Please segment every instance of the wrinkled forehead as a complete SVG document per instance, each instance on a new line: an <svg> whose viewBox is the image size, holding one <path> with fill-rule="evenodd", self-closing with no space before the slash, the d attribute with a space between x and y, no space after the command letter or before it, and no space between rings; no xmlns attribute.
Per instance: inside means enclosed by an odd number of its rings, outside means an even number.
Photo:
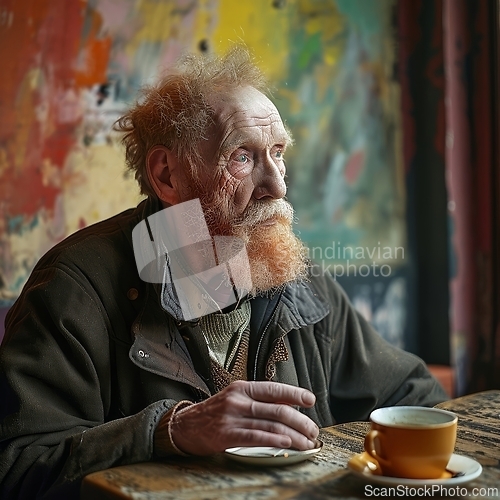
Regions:
<svg viewBox="0 0 500 500"><path fill-rule="evenodd" d="M280 143L284 146L292 142L276 107L264 94L252 87L247 86L234 89L214 95L209 102L214 112L214 123L211 128L210 134L218 152L222 152L247 141L258 140L271 144Z"/></svg>

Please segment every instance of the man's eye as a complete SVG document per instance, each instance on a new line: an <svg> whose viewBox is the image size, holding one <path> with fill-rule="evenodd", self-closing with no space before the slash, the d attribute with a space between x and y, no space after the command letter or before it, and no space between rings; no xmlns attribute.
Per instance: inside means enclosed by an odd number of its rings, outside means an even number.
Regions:
<svg viewBox="0 0 500 500"><path fill-rule="evenodd" d="M240 154L236 156L235 159L237 162L246 163L248 160L248 156L244 154Z"/></svg>
<svg viewBox="0 0 500 500"><path fill-rule="evenodd" d="M275 153L275 157L278 159L282 159L283 157L283 151L281 150L277 150Z"/></svg>

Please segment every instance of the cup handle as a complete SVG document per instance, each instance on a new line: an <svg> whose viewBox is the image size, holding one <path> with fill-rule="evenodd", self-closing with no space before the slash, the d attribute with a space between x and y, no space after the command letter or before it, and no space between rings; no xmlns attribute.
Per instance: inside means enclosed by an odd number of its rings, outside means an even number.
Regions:
<svg viewBox="0 0 500 500"><path fill-rule="evenodd" d="M386 470L390 468L390 461L382 457L376 452L375 445L375 440L382 441L383 433L377 430L372 429L366 434L364 442L364 449L371 457L377 461L383 473L384 466Z"/></svg>

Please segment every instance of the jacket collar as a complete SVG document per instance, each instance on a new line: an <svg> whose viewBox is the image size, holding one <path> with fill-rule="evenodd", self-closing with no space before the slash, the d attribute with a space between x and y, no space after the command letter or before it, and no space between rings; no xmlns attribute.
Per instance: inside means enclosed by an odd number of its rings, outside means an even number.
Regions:
<svg viewBox="0 0 500 500"><path fill-rule="evenodd" d="M209 395L210 391L206 384L193 368L189 352L179 330L179 324L161 308L157 293L152 286L148 286L145 302L143 307L132 326L132 332L134 341L129 351L129 357L133 363L143 369L156 374L179 382L186 383Z"/></svg>
<svg viewBox="0 0 500 500"><path fill-rule="evenodd" d="M186 343L187 336L180 331L191 328L188 323L177 322L160 307L158 295L153 287L149 286L145 304L132 326L134 341L129 353L130 359L137 365L146 370L176 381L188 384L210 396L210 390L207 384L195 370ZM315 324L325 317L329 312L329 306L315 294L309 283L288 284L282 293L271 297L258 297L251 300L252 311L251 326L251 344L249 348L249 359L254 365L250 367L255 378L261 373L267 361L266 356L275 341L292 330Z"/></svg>
<svg viewBox="0 0 500 500"><path fill-rule="evenodd" d="M254 364L250 368L255 379L264 376L267 363L267 355L273 351L273 347L280 338L285 336L291 331L317 323L329 313L330 309L329 305L320 299L315 293L309 282L287 284L282 293L270 298L257 298L252 301L251 332L249 351L249 359Z"/></svg>

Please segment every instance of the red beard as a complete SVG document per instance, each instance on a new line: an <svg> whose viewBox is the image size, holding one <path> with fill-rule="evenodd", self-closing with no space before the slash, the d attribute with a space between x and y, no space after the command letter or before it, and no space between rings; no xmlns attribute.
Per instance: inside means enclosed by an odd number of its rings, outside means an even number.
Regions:
<svg viewBox="0 0 500 500"><path fill-rule="evenodd" d="M257 226L250 233L246 248L249 260L253 288L252 293L257 294L275 290L290 282L306 278L307 270L307 249L293 232L290 223L286 221L279 220L269 226Z"/></svg>
<svg viewBox="0 0 500 500"><path fill-rule="evenodd" d="M292 231L293 211L291 205L283 200L263 201L256 201L239 217L229 213L230 209L224 210L220 201L209 195L212 200L207 202L207 197L200 198L207 225L211 235L234 236L241 238L245 244L250 266L252 288L249 294L256 295L274 291L290 282L307 278L307 249Z"/></svg>

